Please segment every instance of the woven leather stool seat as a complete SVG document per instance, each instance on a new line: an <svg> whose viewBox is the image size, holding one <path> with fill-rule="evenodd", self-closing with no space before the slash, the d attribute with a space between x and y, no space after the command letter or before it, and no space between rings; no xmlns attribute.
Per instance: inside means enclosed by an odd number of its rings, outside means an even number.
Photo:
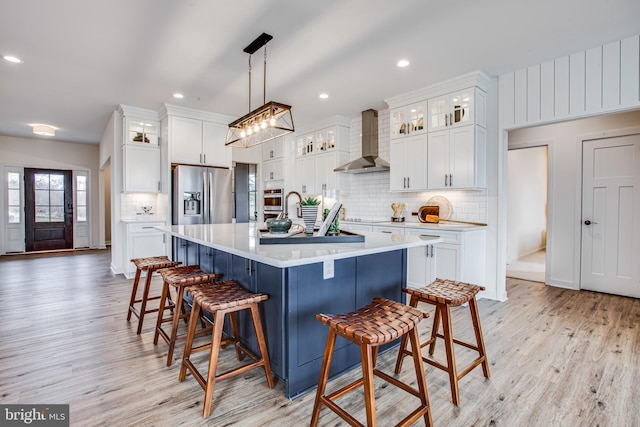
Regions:
<svg viewBox="0 0 640 427"><path fill-rule="evenodd" d="M404 291L410 295L415 295L422 300L442 304L447 304L453 306L458 306L468 302L475 297L478 292L485 290L485 287L457 281L442 279L437 279L433 283L425 287L418 289L404 289Z"/></svg>
<svg viewBox="0 0 640 427"><path fill-rule="evenodd" d="M317 314L315 318L329 327L329 331L312 415L311 426L317 426L322 405L328 407L351 425L358 426L364 425L335 403L336 399L364 385L367 426L376 426L376 418L374 388L374 375L379 377L390 383L419 398L422 404L401 421L397 426L408 426L423 416L426 425L432 426L431 408L429 404L427 388L419 350L413 352L414 365L418 389L412 387L387 374L376 369L377 354L379 346L390 342L400 337L409 337L413 348L418 349L419 345L417 326L421 319L428 317L428 314L400 303L381 298L374 298L372 302L357 310L343 314ZM360 346L361 352L363 377L328 395L324 394L329 374L331 361L337 335L343 337ZM391 391L385 389L385 394Z"/></svg>
<svg viewBox="0 0 640 427"><path fill-rule="evenodd" d="M151 284L152 276L155 271L166 268L178 266L181 262L171 260L166 256L153 256L155 257L136 258L130 260L136 267L136 271L132 289L127 317L127 321L129 321L132 313L139 319L137 330L137 334L140 334L142 329L145 315L154 312L159 311L159 308L147 310L147 301L159 299L162 297L158 296L149 297L149 293ZM141 273L143 271L147 271L146 278L142 298L137 299L137 294ZM139 311L134 305L141 302Z"/></svg>
<svg viewBox="0 0 640 427"><path fill-rule="evenodd" d="M275 384L272 376L267 348L257 304L267 299L267 295L248 292L233 280L189 286L186 290L193 295L193 303L179 377L180 382L184 380L188 369L205 391L205 396L203 408L203 417L207 417L211 414L214 386L216 382L241 374L255 368L263 367L269 388L273 388ZM255 333L260 356L256 354L239 341L239 326L236 314L242 310L249 310ZM221 374L216 375L219 354L221 347L233 342L238 360L242 360L244 355L248 356L254 361ZM209 344L194 347L193 343L199 316L203 309L214 315L212 338ZM208 370L206 378L199 372L190 359L191 354L205 350L210 350ZM225 314L229 314L232 336L223 339L223 329Z"/></svg>
<svg viewBox="0 0 640 427"><path fill-rule="evenodd" d="M178 335L179 319L187 319L188 315L185 308L184 298L185 288L197 284L210 282L222 276L220 274L208 273L202 271L198 265L191 265L160 269L158 272L163 278L163 288L160 300L160 309L158 313L154 338L154 345L157 345L159 336L168 344L167 366L172 365L175 346L177 339L185 338L187 334ZM169 286L176 288L176 301L174 305L171 301ZM169 334L162 328L162 324L168 322L172 322L172 327ZM198 334L210 332L210 328L205 327L205 320L201 319L203 328L196 333ZM170 308L174 311L170 317L164 317L164 309Z"/></svg>
<svg viewBox="0 0 640 427"><path fill-rule="evenodd" d="M479 365L481 364L485 378L490 378L490 373L475 294L486 288L480 286L462 282L444 279L436 279L433 283L419 289L402 289L411 296L410 303L411 307L417 307L419 301L435 305L435 312L431 335L429 339L419 345L421 349L429 344L429 354L433 357L437 338L444 339L447 364L443 364L430 357L422 357L423 361L431 365L448 372L453 404L460 405L459 380ZM468 302L476 340L475 344L456 339L453 337L450 307L459 306ZM455 361L454 344L458 344L478 352L478 357L467 366L459 372ZM397 360L395 373L399 373L401 369L403 358L411 353L406 350L406 341L403 337ZM439 333L440 323L442 323L443 333Z"/></svg>

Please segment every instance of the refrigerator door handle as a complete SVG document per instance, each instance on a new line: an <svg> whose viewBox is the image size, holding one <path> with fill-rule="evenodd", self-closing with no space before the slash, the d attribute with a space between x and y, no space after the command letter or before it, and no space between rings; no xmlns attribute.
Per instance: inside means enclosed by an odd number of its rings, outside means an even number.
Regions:
<svg viewBox="0 0 640 427"><path fill-rule="evenodd" d="M209 223L209 213L208 209L209 203L208 180L207 171L203 170L202 174L203 178L202 199L203 197L202 204L202 219L203 219L202 223L205 224Z"/></svg>
<svg viewBox="0 0 640 427"><path fill-rule="evenodd" d="M212 170L208 170L208 179L207 179L209 195L207 209L208 214L209 218L208 219L207 224L211 224L214 223L214 206L216 202L215 197L214 178Z"/></svg>

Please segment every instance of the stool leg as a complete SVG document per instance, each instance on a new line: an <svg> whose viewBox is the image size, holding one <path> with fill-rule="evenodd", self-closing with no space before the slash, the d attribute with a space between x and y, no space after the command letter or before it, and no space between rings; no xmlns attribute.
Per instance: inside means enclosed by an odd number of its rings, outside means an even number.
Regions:
<svg viewBox="0 0 640 427"><path fill-rule="evenodd" d="M172 325L171 333L169 341L168 352L166 365L169 366L172 364L173 355L174 351L181 312L182 311L177 308L182 306L183 298L183 291L182 287L178 287L176 299L174 306L173 318ZM167 292L168 290L168 284L167 286Z"/></svg>
<svg viewBox="0 0 640 427"><path fill-rule="evenodd" d="M434 355L437 338L437 334L440 326L440 321L442 316L442 312L441 305L437 304L436 305L434 316L434 319L432 327L431 337L429 341L430 343L429 350L429 354Z"/></svg>
<svg viewBox="0 0 640 427"><path fill-rule="evenodd" d="M244 356L243 352L242 352L238 346L239 342L239 328L237 319L236 312L232 312L229 316L230 322L236 354L236 356L239 361L243 360Z"/></svg>
<svg viewBox="0 0 640 427"><path fill-rule="evenodd" d="M401 339L401 342L394 372L398 375L401 371L402 366L404 357L405 357L406 353L405 353L407 345L407 335L404 333ZM416 308L418 304L418 299L415 295L411 295L410 302L409 306ZM417 347L420 348L422 347Z"/></svg>
<svg viewBox="0 0 640 427"><path fill-rule="evenodd" d="M206 385L203 412L203 417L208 417L211 413L212 401L212 397L216 380L216 373L221 340L222 338L222 332L224 321L224 313L219 310L215 312L214 320L214 324L212 336L212 341ZM192 320L197 321L197 318Z"/></svg>
<svg viewBox="0 0 640 427"><path fill-rule="evenodd" d="M373 347L369 345L360 344L363 377L365 405L366 409L367 427L374 427L377 425L376 420L376 410L374 390L374 378L373 374L374 364L372 351Z"/></svg>
<svg viewBox="0 0 640 427"><path fill-rule="evenodd" d="M127 315L127 321L130 321L131 315L134 308L135 301L141 273L141 270L138 268L136 268L136 272L133 284L131 296L130 300L129 309Z"/></svg>
<svg viewBox="0 0 640 427"><path fill-rule="evenodd" d="M140 334L142 330L144 317L145 316L146 308L147 301L150 289L152 274L153 276L153 270L149 269L147 271L147 275L145 283L144 293L143 293L140 311L139 322L137 330L137 334Z"/></svg>
<svg viewBox="0 0 640 427"><path fill-rule="evenodd" d="M168 292L169 292L168 285L167 281L163 281L162 290L157 318L156 324L156 328L154 334L154 339L153 341L154 345L157 345L159 336L159 331L162 325L162 321L164 317L165 306Z"/></svg>
<svg viewBox="0 0 640 427"><path fill-rule="evenodd" d="M460 401L458 383L457 370L454 351L454 346L450 310L449 306L445 305L440 311L442 319L443 332L445 345L447 364L451 390L453 403L458 406Z"/></svg>
<svg viewBox="0 0 640 427"><path fill-rule="evenodd" d="M433 426L430 403L429 402L426 379L422 362L422 357L418 331L416 325L409 333L409 338L411 342L412 354L420 398L422 405L428 409L424 416L425 426ZM403 335L404 338L407 334Z"/></svg>
<svg viewBox="0 0 640 427"><path fill-rule="evenodd" d="M480 357L484 358L482 365L483 373L486 378L490 378L490 373L483 336L476 299L474 296L469 302L469 306L470 310L476 338L477 346Z"/></svg>
<svg viewBox="0 0 640 427"><path fill-rule="evenodd" d="M322 401L328 380L330 367L331 363L336 339L336 335L332 328L329 328L329 330L322 363L314 404L310 426L312 427L316 427L319 419L319 415L322 405Z"/></svg>
<svg viewBox="0 0 640 427"><path fill-rule="evenodd" d="M201 310L201 306L194 301L188 325L188 330L179 374L179 381L183 381L186 376L187 365L186 361L189 361L195 335L195 332Z"/></svg>
<svg viewBox="0 0 640 427"><path fill-rule="evenodd" d="M252 319L258 343L264 365L263 365L269 387L272 388L275 386L270 366L270 361L263 331L257 303L250 306Z"/></svg>

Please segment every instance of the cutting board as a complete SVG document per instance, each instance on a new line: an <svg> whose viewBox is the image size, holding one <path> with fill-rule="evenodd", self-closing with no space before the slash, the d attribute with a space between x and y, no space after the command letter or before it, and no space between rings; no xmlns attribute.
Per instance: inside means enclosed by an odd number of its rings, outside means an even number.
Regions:
<svg viewBox="0 0 640 427"><path fill-rule="evenodd" d="M426 206L421 206L418 211L418 217L419 221L423 223L430 222L438 222L436 221L432 221L428 220L427 216L429 215L430 216L439 217L439 206L434 206L424 205Z"/></svg>

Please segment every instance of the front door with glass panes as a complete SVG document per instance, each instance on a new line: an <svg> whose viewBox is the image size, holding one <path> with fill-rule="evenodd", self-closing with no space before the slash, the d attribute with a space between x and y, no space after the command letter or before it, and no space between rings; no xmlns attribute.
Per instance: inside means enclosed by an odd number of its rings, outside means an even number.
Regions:
<svg viewBox="0 0 640 427"><path fill-rule="evenodd" d="M25 180L25 235L26 251L54 250L59 249L69 249L73 247L73 219L72 172L63 170L37 169L24 168Z"/></svg>

